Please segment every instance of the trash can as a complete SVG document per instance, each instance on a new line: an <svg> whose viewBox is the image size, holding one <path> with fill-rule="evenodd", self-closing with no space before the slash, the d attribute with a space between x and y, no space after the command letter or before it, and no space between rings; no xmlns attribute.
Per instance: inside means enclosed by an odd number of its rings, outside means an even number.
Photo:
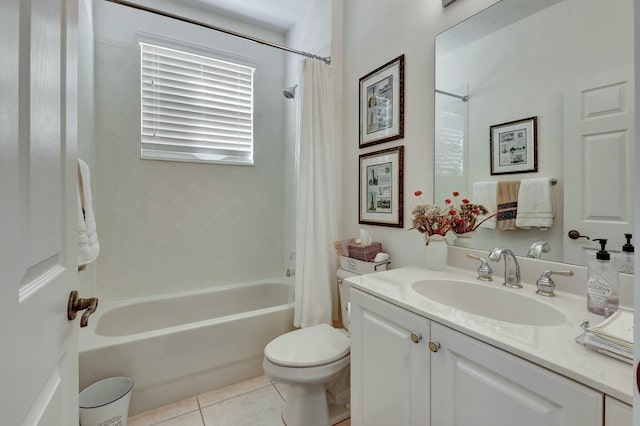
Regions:
<svg viewBox="0 0 640 426"><path fill-rule="evenodd" d="M127 426L127 421L131 392L133 385L133 380L128 377L113 377L101 380L89 386L82 391L79 396L80 418L80 424L83 426Z"/></svg>

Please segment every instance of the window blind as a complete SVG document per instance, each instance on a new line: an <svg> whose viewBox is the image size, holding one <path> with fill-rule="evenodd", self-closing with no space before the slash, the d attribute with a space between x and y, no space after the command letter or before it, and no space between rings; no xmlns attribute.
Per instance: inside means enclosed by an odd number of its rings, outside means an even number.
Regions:
<svg viewBox="0 0 640 426"><path fill-rule="evenodd" d="M186 161L241 164L253 164L253 78L254 68L195 54L141 42L141 158Z"/></svg>

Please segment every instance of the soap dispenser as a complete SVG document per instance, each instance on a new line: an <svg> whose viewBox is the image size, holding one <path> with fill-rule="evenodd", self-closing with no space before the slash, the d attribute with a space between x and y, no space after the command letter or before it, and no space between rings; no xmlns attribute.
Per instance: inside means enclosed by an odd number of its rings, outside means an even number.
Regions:
<svg viewBox="0 0 640 426"><path fill-rule="evenodd" d="M631 243L632 234L624 234L627 241L622 247L622 251L617 257L618 271L623 273L632 274L634 273L634 247Z"/></svg>
<svg viewBox="0 0 640 426"><path fill-rule="evenodd" d="M619 303L618 288L618 270L611 261L609 252L606 251L607 239L593 239L601 244L601 248L596 254L596 259L589 262L587 272L588 276L587 283L587 306L589 311L598 314L608 316L615 312L618 308Z"/></svg>

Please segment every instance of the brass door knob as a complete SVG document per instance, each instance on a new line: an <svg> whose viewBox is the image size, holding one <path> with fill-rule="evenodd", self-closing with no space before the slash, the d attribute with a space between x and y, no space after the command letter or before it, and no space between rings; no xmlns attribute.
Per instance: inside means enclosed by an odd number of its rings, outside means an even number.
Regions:
<svg viewBox="0 0 640 426"><path fill-rule="evenodd" d="M433 353L438 352L438 351L441 347L440 343L437 341L429 341L428 346L429 344L429 348Z"/></svg>
<svg viewBox="0 0 640 426"><path fill-rule="evenodd" d="M412 342L417 344L418 343L421 341L422 337L422 335L418 332L412 332L410 336Z"/></svg>
<svg viewBox="0 0 640 426"><path fill-rule="evenodd" d="M89 316L95 312L97 308L98 304L98 298L95 297L86 299L84 298L79 298L78 292L74 290L70 294L68 302L67 312L67 316L69 320L74 320L78 311L84 311L80 323L80 327L86 327L88 323Z"/></svg>

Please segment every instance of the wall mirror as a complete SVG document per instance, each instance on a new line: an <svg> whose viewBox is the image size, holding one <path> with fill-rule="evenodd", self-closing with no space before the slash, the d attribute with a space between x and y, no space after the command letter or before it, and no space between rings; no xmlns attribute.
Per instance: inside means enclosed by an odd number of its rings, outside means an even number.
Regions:
<svg viewBox="0 0 640 426"><path fill-rule="evenodd" d="M452 244L486 250L501 245L512 249L517 255L526 256L533 242L547 242L551 251L542 253L539 258L582 265L588 262L599 246L585 238L572 239L567 236L570 229L592 238L608 238L611 252L621 251L625 233L633 233L633 178L633 0L538 0L502 0L487 9L436 36L435 124L435 204L440 205L456 191L473 200L473 182L512 181L540 177L558 180L551 188L555 217L550 228L504 230L479 228L471 238L456 238ZM524 167L508 174L492 174L490 152L490 127L531 117L537 118L537 171Z"/></svg>

